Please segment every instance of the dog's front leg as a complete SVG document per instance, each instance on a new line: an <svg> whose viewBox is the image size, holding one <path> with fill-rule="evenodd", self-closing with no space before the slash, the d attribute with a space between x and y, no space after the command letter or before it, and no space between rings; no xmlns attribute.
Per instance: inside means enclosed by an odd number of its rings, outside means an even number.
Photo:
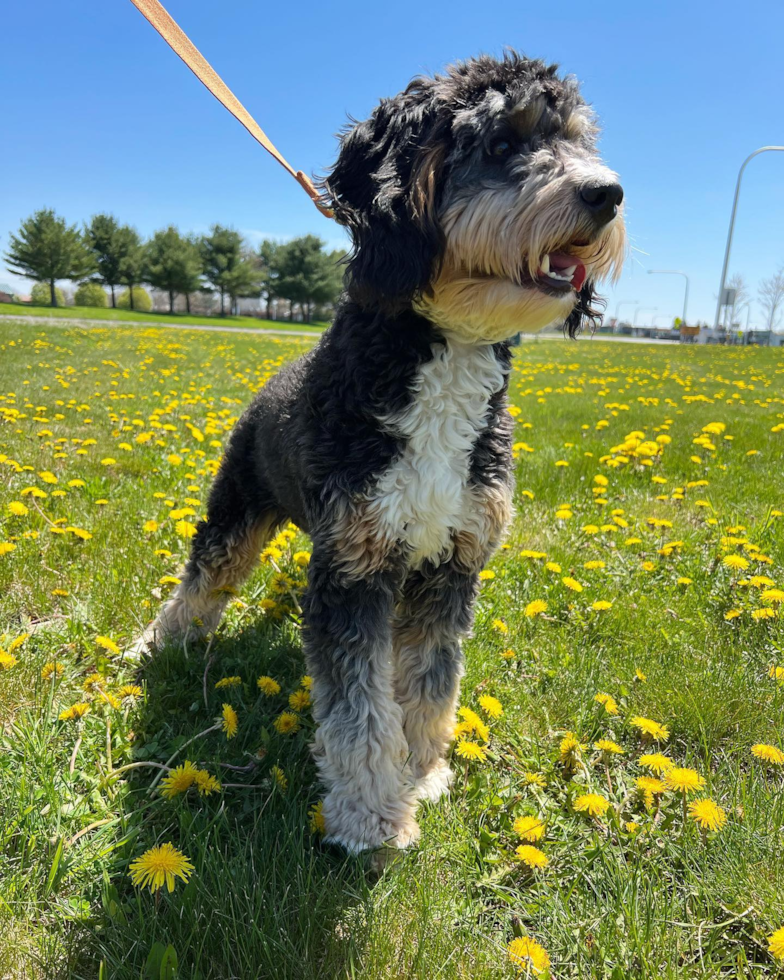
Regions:
<svg viewBox="0 0 784 980"><path fill-rule="evenodd" d="M305 647L308 669L313 678L314 717L318 725L314 753L326 793L323 808L327 838L354 853L388 844L404 848L419 836L414 814L415 800L408 762L408 749L402 726L402 712L393 695L390 624L396 575L388 571L367 572L361 577L349 575L332 551L314 546L305 601Z"/></svg>
<svg viewBox="0 0 784 980"><path fill-rule="evenodd" d="M427 563L407 576L393 624L393 637L396 667L395 678L396 697L403 710L404 731L409 745L417 798L434 801L448 790L453 775L444 756L454 736L455 714L463 668L461 639L470 629L474 601L478 590L478 574L451 560L437 566Z"/></svg>

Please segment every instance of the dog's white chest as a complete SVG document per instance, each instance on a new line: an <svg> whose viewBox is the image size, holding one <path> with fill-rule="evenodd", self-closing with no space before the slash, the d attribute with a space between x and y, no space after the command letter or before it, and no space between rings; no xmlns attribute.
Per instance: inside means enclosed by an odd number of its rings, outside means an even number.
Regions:
<svg viewBox="0 0 784 980"><path fill-rule="evenodd" d="M449 553L454 532L473 528L476 521L469 483L470 456L479 434L487 427L489 399L504 386L504 368L497 360L491 347L449 341L447 345L434 345L434 356L421 370L415 382L415 397L404 411L381 421L406 443L403 453L381 476L369 503L381 532L409 545L413 565L428 559L435 561Z"/></svg>

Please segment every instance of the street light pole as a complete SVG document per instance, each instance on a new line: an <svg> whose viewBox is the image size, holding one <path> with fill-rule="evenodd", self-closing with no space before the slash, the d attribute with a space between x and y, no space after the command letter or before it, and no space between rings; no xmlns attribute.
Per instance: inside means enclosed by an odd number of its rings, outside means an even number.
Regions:
<svg viewBox="0 0 784 980"><path fill-rule="evenodd" d="M625 301L619 301L616 306L616 313L615 315L616 323L619 322L619 314L620 308L624 305L633 305L639 302L636 300L627 300Z"/></svg>
<svg viewBox="0 0 784 980"><path fill-rule="evenodd" d="M682 321L685 326L687 322L687 312L690 282L688 276L685 272L678 270L648 270L648 274L675 274L683 276L686 283L685 288L683 308Z"/></svg>
<svg viewBox="0 0 784 980"><path fill-rule="evenodd" d="M759 148L750 154L744 161L740 168L737 179L733 204L726 245L722 272L716 310L714 327L718 329L723 295L725 287L737 208L742 177L745 168L752 158L766 151L784 151L784 146L771 145Z"/></svg>

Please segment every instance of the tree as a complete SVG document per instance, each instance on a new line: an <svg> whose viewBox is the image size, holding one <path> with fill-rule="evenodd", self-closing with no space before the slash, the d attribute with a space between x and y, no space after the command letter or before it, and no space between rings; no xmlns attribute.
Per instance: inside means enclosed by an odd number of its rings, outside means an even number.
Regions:
<svg viewBox="0 0 784 980"><path fill-rule="evenodd" d="M40 306L51 305L50 288L48 283L38 282L33 285L31 292L31 301L32 305ZM61 306L67 305L63 291L57 286L55 292L57 301L56 305Z"/></svg>
<svg viewBox="0 0 784 980"><path fill-rule="evenodd" d="M274 258L274 269L276 273L275 288L278 295L289 300L292 304L299 303L306 321L310 322L314 303L324 304L335 301L339 295L341 278L335 257L324 252L324 243L316 236L306 235L276 247Z"/></svg>
<svg viewBox="0 0 784 980"><path fill-rule="evenodd" d="M150 312L152 309L152 300L148 292L140 286L134 286L132 290L129 288L120 293L117 300L117 307L121 309L127 309L136 310L142 312Z"/></svg>
<svg viewBox="0 0 784 980"><path fill-rule="evenodd" d="M123 282L122 273L123 263L129 251L138 245L138 236L135 231L127 226L120 226L112 215L100 214L92 217L90 224L85 226L85 238L95 257L97 269L97 280L110 287L112 307L116 307L115 296L115 286Z"/></svg>
<svg viewBox="0 0 784 980"><path fill-rule="evenodd" d="M9 250L6 254L8 270L49 284L51 306L58 306L55 282L59 279L83 279L92 273L95 267L93 257L76 225L70 226L51 209L41 209L23 222L17 234L9 237Z"/></svg>
<svg viewBox="0 0 784 980"><path fill-rule="evenodd" d="M780 308L784 302L784 265L773 276L766 280L762 280L758 289L758 300L767 319L768 327L770 331L774 330L778 322Z"/></svg>
<svg viewBox="0 0 784 980"><path fill-rule="evenodd" d="M216 224L211 227L210 235L201 237L199 248L202 264L202 271L206 279L220 295L221 315L225 315L225 298L227 294L231 297L233 306L238 296L248 295L257 282L257 277L253 261L248 258L241 235L233 229Z"/></svg>
<svg viewBox="0 0 784 980"><path fill-rule="evenodd" d="M127 300L132 311L135 307L135 299L138 291L149 297L140 285L143 280L145 267L145 249L136 230L129 226L123 226L119 233L123 240L123 256L120 262L118 282L127 286ZM151 309L151 300L150 305L147 309Z"/></svg>
<svg viewBox="0 0 784 980"><path fill-rule="evenodd" d="M74 298L74 305L79 306L101 308L106 308L108 304L106 293L100 283L92 281L88 281L80 284L76 290Z"/></svg>
<svg viewBox="0 0 784 980"><path fill-rule="evenodd" d="M270 240L265 239L261 243L256 254L256 261L257 273L261 294L265 301L267 319L272 319L272 302L277 296L275 289L277 276L276 255L278 244Z"/></svg>
<svg viewBox="0 0 784 980"><path fill-rule="evenodd" d="M186 295L186 308L190 312L190 294L201 286L201 262L197 246L192 239L182 236L173 225L156 232L146 246L143 279L154 287L169 294L169 312L174 314L174 299L177 292Z"/></svg>

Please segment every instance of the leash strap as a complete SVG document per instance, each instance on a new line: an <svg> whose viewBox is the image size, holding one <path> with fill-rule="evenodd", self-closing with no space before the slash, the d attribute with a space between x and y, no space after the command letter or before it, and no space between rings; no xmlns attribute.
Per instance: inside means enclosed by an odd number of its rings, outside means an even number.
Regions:
<svg viewBox="0 0 784 980"><path fill-rule="evenodd" d="M328 217L333 217L333 212L320 203L319 194L310 179L304 172L295 170L280 153L258 124L169 14L158 0L130 0L194 74L218 100L304 189L321 213Z"/></svg>

